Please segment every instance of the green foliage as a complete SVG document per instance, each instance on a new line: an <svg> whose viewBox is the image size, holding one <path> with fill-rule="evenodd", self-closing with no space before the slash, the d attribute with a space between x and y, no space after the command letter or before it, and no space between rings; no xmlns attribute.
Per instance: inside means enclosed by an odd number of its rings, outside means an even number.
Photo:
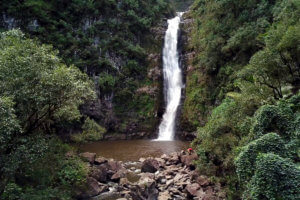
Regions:
<svg viewBox="0 0 300 200"><path fill-rule="evenodd" d="M100 88L100 92L102 92L106 94L110 92L112 92L115 87L117 80L115 77L110 74L104 73L102 73L99 78L98 83Z"/></svg>
<svg viewBox="0 0 300 200"><path fill-rule="evenodd" d="M169 0L126 0L122 1L112 0L95 0L91 1L81 0L60 2L43 0L33 1L4 0L0 8L0 12L4 17L0 19L0 30L4 30L8 28L7 19L14 19L14 27L20 27L22 31L31 37L39 39L41 42L53 45L54 48L59 50L59 55L67 65L75 65L90 76L94 78L98 92L98 97L104 102L107 96L113 97L113 113L121 118L122 123L126 121L133 110L126 107L120 112L121 109L114 109L123 105L124 99L130 102L137 98L134 93L146 78L148 65L146 59L148 54L161 51L161 39L158 39L151 29L162 21L162 19L173 14L173 10ZM73 116L78 118L79 114L74 112L73 115L66 116L69 118ZM109 114L106 109L102 109L103 115ZM118 129L118 126L109 128ZM70 108L67 112L65 113L70 113ZM66 126L66 122L62 125Z"/></svg>
<svg viewBox="0 0 300 200"><path fill-rule="evenodd" d="M190 120L193 116L193 108L206 108L206 111L197 118L208 122L202 127L198 127L198 138L194 141L199 157L197 164L198 168L205 173L214 176L225 185L229 199L238 199L240 193L244 192L246 199L292 199L290 195L278 196L263 196L276 187L263 189L264 180L259 179L251 189L251 193L255 193L257 185L261 184L258 196L246 196L247 192L250 193L249 185L255 174L262 173L257 170L257 158L262 153L274 153L285 158L289 158L293 165L298 165L299 159L299 79L299 28L300 6L299 1L294 0L288 1L239 1L235 0L223 1L213 1L197 0L193 5L191 15L195 20L192 35L192 40L189 48L196 53L192 64L194 72L187 75L186 99L190 105L184 108L190 110L183 113L192 113ZM282 188L285 183L288 189L289 182L282 182ZM195 77L199 80L194 81L194 74L202 74ZM190 99L194 99L193 103ZM276 173L275 169L272 173Z"/></svg>
<svg viewBox="0 0 300 200"><path fill-rule="evenodd" d="M60 140L54 137L50 138L40 135L33 137L24 137L19 140L15 141L19 145L14 147L13 152L9 155L3 155L4 166L1 166L1 177L2 175L1 185L5 189L0 199L22 199L26 200L33 199L70 199L73 194L74 190L82 187L87 175L87 170L84 163L78 158L71 156L66 157L65 154L71 149L66 145L62 144Z"/></svg>
<svg viewBox="0 0 300 200"><path fill-rule="evenodd" d="M87 67L89 74L98 73L108 70L114 70L109 66L104 66L99 63L99 59L108 59L112 66L115 66L114 57L121 57L126 61L126 56L139 60L141 51L132 51L131 47L138 47L140 42L139 38L145 34L149 33L149 28L157 22L162 16L167 15L171 12L170 6L166 0L128 0L119 2L115 0L104 0L90 1L80 0L61 3L54 1L49 2L44 0L20 2L16 0L4 0L0 10L7 18L14 18L23 31L30 34L38 37L42 42L51 44L60 51L60 54L68 64L74 64L83 70ZM36 27L32 25L35 20Z"/></svg>
<svg viewBox="0 0 300 200"><path fill-rule="evenodd" d="M290 108L288 106L284 105L275 106L273 105L265 105L260 108L256 113L254 117L254 122L253 127L251 131L252 133L254 138L257 138L263 135L267 132L273 131L279 133L277 134L281 134L284 138L290 138L294 132L294 126L295 124L293 122L294 118L294 114Z"/></svg>
<svg viewBox="0 0 300 200"><path fill-rule="evenodd" d="M256 114L255 114L249 138L251 142L245 146L241 148L235 162L237 174L241 182L246 189L244 193L245 199L259 199L263 198L272 199L294 199L298 194L293 191L295 190L288 185L294 180L299 181L299 173L295 179L288 180L290 179L279 180L281 176L281 173L288 177L293 177L294 176L292 168L296 168L297 163L299 159L299 147L300 141L298 131L299 133L299 94L287 100L283 101L279 101L277 105L266 105L257 110ZM280 163L280 166L277 166L279 161L272 159L274 164L266 160L263 164L259 156L264 153L272 153L278 155L282 162L285 161L281 158L289 158L290 165L296 165L286 172L286 164ZM275 191L279 191L279 188L286 188L284 193L278 196ZM269 131L273 131L277 133L266 133ZM272 180L277 178L278 180ZM271 183L277 183L274 185Z"/></svg>
<svg viewBox="0 0 300 200"><path fill-rule="evenodd" d="M106 132L105 128L102 127L97 123L93 120L88 117L87 117L82 127L83 132L79 134L75 134L71 136L71 140L75 142L82 143L90 141L98 141L103 138L103 134Z"/></svg>
<svg viewBox="0 0 300 200"><path fill-rule="evenodd" d="M274 153L279 155L283 157L286 157L286 152L285 143L280 136L275 133L269 133L251 142L242 148L240 154L237 156L235 164L237 168L237 173L240 180L240 181L245 182L249 181L252 176L254 175L255 169L255 164L257 156L262 153Z"/></svg>
<svg viewBox="0 0 300 200"><path fill-rule="evenodd" d="M206 115L225 98L228 92L237 92L247 96L261 105L294 93L295 94L299 88L299 28L299 5L298 1L239 1L235 0L223 1L212 1L198 0L194 2L191 13L191 17L195 19L194 26L192 32L192 40L189 45L191 50L195 52L195 58L192 65L196 72L188 74L187 79L187 83L191 82L194 73L201 73L201 80L196 87L199 100L193 103L193 106L185 107L184 114L192 111L185 111L191 107L202 108L207 108L206 112L202 112L198 118L202 121L207 121ZM187 84L187 91L192 91L195 85ZM186 92L187 100L192 98L193 93ZM192 125L193 120L186 120Z"/></svg>
<svg viewBox="0 0 300 200"><path fill-rule="evenodd" d="M212 113L204 127L198 128L198 133L197 138L193 143L198 145L197 149L198 149L200 157L198 164L198 168L205 170L209 175L213 175L218 174L219 176L229 171L234 170L234 162L233 164L234 150L240 143L240 138L247 134L249 130L249 125L251 124L251 120L244 111L243 105L232 99L228 98L223 101L221 105L215 108Z"/></svg>
<svg viewBox="0 0 300 200"><path fill-rule="evenodd" d="M1 81L0 88L1 95L9 96L16 103L15 110L21 125L25 133L34 130L42 128L48 128L54 120L71 120L78 119L80 115L77 107L86 100L91 99L94 95L92 83L85 74L81 73L78 69L72 66L68 67L62 64L50 46L45 45L41 45L36 41L24 38L24 36L19 30L14 30L0 34L0 77Z"/></svg>
<svg viewBox="0 0 300 200"><path fill-rule="evenodd" d="M1 126L0 133L0 154L3 154L4 152L9 146L13 138L21 131L18 120L15 114L13 107L14 104L10 98L0 96L0 128Z"/></svg>
<svg viewBox="0 0 300 200"><path fill-rule="evenodd" d="M300 188L300 169L293 163L289 160L281 157L271 153L259 155L256 162L255 173L248 185L247 184L248 189L244 195L244 199L258 200L263 199L282 200L280 199L290 200L294 200L300 198L299 186Z"/></svg>
<svg viewBox="0 0 300 200"><path fill-rule="evenodd" d="M200 95L204 93L203 89L205 82L206 81L201 81L199 80L203 79L202 73L201 73L197 71L193 71L190 76L186 81L186 97L184 102L183 109L182 123L184 130L192 131L194 130L203 123L204 119L203 115L204 116L208 113L209 107L211 105L204 105L208 103L205 102L210 102L210 99L206 99L208 95Z"/></svg>
<svg viewBox="0 0 300 200"><path fill-rule="evenodd" d="M78 107L86 100L91 100L94 96L93 86L88 77L73 66L68 67L62 63L51 46L41 44L34 40L25 38L23 33L17 30L1 33L0 38L0 124L0 199L70 199L76 190L81 187L85 180L87 173L83 163L77 158L64 155L71 149L56 137L50 133L56 133L56 127L63 122L69 122L80 118Z"/></svg>
<svg viewBox="0 0 300 200"><path fill-rule="evenodd" d="M300 5L295 1L278 1L277 5L274 12L276 15L275 22L265 34L261 36L265 44L264 48L253 55L248 66L247 66L239 73L244 74L240 77L247 81L251 80L254 85L258 88L265 87L272 91L274 99L278 99L290 94L291 92L296 93L299 88L299 60L298 56L300 52L298 47L300 43L299 36L300 25L298 20L300 16L299 9L300 11ZM290 87L293 89L285 89Z"/></svg>

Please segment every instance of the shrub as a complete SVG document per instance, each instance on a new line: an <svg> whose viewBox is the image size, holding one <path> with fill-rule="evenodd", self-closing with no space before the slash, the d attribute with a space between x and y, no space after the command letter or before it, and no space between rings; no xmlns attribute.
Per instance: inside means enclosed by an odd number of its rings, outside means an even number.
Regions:
<svg viewBox="0 0 300 200"><path fill-rule="evenodd" d="M88 117L87 117L82 127L83 131L81 134L75 134L71 136L71 139L75 142L82 143L90 141L97 141L103 138L103 134L106 132L105 128L102 127L93 120Z"/></svg>
<svg viewBox="0 0 300 200"><path fill-rule="evenodd" d="M277 155L271 153L259 155L256 161L255 173L251 180L247 186L248 190L244 192L244 199L259 200L263 199L278 200L293 200L300 199L300 190L299 192L300 184L300 169L293 163L289 159L285 159Z"/></svg>
<svg viewBox="0 0 300 200"><path fill-rule="evenodd" d="M253 135L254 138L257 138L263 135L268 132L272 131L276 132L286 138L286 137L290 137L293 132L293 125L292 121L294 116L292 111L289 107L283 106L285 107L281 107L272 105L265 105L260 108L256 113L255 117L254 118L255 121L253 127L251 131Z"/></svg>
<svg viewBox="0 0 300 200"><path fill-rule="evenodd" d="M286 156L286 151L285 144L281 137L275 133L269 133L251 142L247 145L243 147L242 147L241 151L237 157L235 163L236 167L236 171L241 182L246 182L250 180L250 179L253 175L255 171L255 164L257 157L260 153L275 153L280 155L284 157Z"/></svg>

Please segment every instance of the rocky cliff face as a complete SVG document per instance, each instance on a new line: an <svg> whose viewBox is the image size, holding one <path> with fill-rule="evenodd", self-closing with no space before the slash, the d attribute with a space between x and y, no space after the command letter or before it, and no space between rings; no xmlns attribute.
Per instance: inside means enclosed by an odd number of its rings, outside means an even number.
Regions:
<svg viewBox="0 0 300 200"><path fill-rule="evenodd" d="M188 10L183 16L183 20L181 24L180 50L181 48L180 60L184 75L183 76L184 78L185 88L184 88L181 103L179 119L177 121L177 128L178 132L177 134L179 138L189 140L193 140L196 136L196 127L193 127L192 120L199 120L199 118L193 119L193 115L189 112L194 112L194 108L190 108L188 104L191 91L191 83L190 85L191 79L195 76L195 72L193 68L193 61L195 54L194 50L190 47L190 40L192 28L194 21L190 15Z"/></svg>
<svg viewBox="0 0 300 200"><path fill-rule="evenodd" d="M145 77L139 81L138 86L134 91L133 97L123 102L117 102L114 100L115 92L102 96L101 92L98 88L98 98L92 102L88 102L82 106L82 113L90 116L97 121L105 126L109 133L103 138L108 140L123 139L135 139L155 136L157 126L163 113L164 106L163 101L163 85L162 62L162 58L161 49L163 45L165 29L167 28L166 19L156 26L151 28L150 33L146 36L148 44L144 44L146 51L146 62L144 68L146 68ZM93 78L97 80L97 76ZM96 83L96 89L97 87L97 82Z"/></svg>

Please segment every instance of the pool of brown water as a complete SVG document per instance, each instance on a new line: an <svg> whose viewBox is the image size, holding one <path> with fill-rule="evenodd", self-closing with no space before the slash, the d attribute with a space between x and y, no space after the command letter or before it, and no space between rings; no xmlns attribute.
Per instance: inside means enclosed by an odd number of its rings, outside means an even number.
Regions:
<svg viewBox="0 0 300 200"><path fill-rule="evenodd" d="M112 158L116 160L123 161L138 161L142 157L158 157L164 154L168 154L179 151L187 149L190 143L185 141L181 141L177 140L173 141L164 141L142 140L122 140L118 141L102 141L85 144L79 146L80 150L84 152L93 152L100 156L107 158Z"/></svg>

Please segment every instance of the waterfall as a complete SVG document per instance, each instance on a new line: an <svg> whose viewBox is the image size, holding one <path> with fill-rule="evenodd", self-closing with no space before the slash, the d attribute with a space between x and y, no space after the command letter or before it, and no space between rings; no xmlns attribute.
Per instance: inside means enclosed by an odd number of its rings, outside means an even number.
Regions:
<svg viewBox="0 0 300 200"><path fill-rule="evenodd" d="M161 123L159 127L159 135L157 140L173 140L174 136L175 128L175 123L177 110L180 103L181 95L181 91L183 86L182 79L182 73L179 65L178 50L177 46L178 40L179 25L183 12L179 12L176 17L168 20L168 26L167 30L165 34L165 38L163 52L163 64L164 86L164 94L166 105L166 110L164 114L163 113L163 118Z"/></svg>

